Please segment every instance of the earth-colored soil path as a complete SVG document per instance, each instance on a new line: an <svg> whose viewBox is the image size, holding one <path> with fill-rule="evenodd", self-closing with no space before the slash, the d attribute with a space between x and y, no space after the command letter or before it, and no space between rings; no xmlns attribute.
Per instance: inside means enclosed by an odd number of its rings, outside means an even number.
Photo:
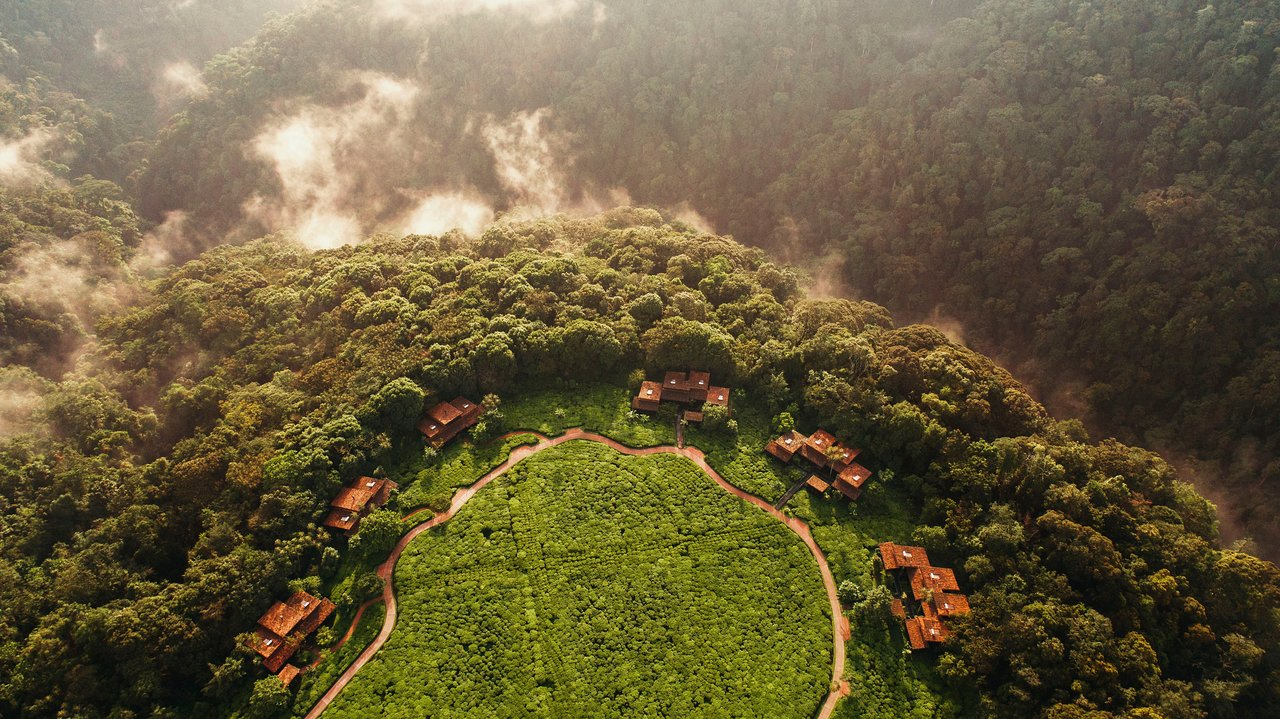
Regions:
<svg viewBox="0 0 1280 719"><path fill-rule="evenodd" d="M377 574L385 581L381 600L386 603L386 613L383 625L377 637L325 693L306 715L306 719L317 719L351 680L381 648L394 630L398 611L392 579L394 568L405 548L421 534L447 522L480 490L529 456L570 441L581 440L598 442L626 455L643 456L658 454L674 454L691 460L720 486L731 494L758 507L783 523L803 540L817 561L830 604L833 626L833 665L831 689L817 715L817 719L829 719L839 699L849 694L849 686L843 679L845 664L845 641L850 637L850 629L841 609L834 577L825 556L813 538L808 525L800 519L787 516L766 501L731 484L708 464L703 453L696 448L663 446L639 449L628 447L606 437L575 428L554 439L532 432L515 432L539 437L539 444L521 446L514 449L506 460L472 485L458 491L454 496L449 509L416 526L400 539L385 562L377 568Z"/></svg>

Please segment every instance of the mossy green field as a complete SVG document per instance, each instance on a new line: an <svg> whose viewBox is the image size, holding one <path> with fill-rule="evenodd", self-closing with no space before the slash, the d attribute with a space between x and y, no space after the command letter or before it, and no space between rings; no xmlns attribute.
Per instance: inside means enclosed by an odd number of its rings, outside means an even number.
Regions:
<svg viewBox="0 0 1280 719"><path fill-rule="evenodd" d="M688 460L670 455L628 457L596 443L572 442L531 456L478 494L453 520L413 541L402 556L395 573L400 612L394 635L325 713L331 717L606 717L733 716L810 717L827 693L831 670L831 617L815 559L796 535L759 509L727 494Z"/></svg>

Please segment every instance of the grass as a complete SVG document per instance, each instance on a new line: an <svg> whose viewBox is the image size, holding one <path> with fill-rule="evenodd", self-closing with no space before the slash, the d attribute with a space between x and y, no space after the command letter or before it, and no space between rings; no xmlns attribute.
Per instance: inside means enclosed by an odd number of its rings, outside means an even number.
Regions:
<svg viewBox="0 0 1280 719"><path fill-rule="evenodd" d="M294 716L303 716L321 697L324 693L376 637L385 618L385 606L377 604L366 610L356 630L348 641L336 652L325 657L323 661L314 668L303 673L299 680L299 685L292 704ZM338 624L341 629L346 624Z"/></svg>
<svg viewBox="0 0 1280 719"><path fill-rule="evenodd" d="M830 678L830 617L816 564L801 541L773 518L722 491L689 461L668 454L631 459L595 443L571 442L529 458L474 498L451 522L411 543L397 569L401 621L386 646L329 708L328 717L661 716L733 716L810 717L821 702Z"/></svg>
<svg viewBox="0 0 1280 719"><path fill-rule="evenodd" d="M513 430L532 430L548 436L558 436L568 429L578 427L610 437L627 446L637 448L675 444L675 405L664 405L662 411L653 416L631 413L630 401L635 389L617 385L589 384L570 388L548 387L535 389L505 401L501 410L506 416L506 426Z"/></svg>
<svg viewBox="0 0 1280 719"><path fill-rule="evenodd" d="M469 441L456 441L442 449L433 457L424 452L417 454L393 469L391 476L398 479L401 489L397 496L396 508L406 512L425 507L437 512L447 509L456 490L470 485L502 463L517 446L537 444L538 438L530 433L513 436L476 445Z"/></svg>

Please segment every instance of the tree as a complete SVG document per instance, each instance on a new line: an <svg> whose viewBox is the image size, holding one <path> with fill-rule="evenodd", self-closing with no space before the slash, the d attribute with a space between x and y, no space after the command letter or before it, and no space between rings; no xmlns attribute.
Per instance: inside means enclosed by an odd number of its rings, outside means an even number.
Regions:
<svg viewBox="0 0 1280 719"><path fill-rule="evenodd" d="M838 594L841 604L848 606L852 606L862 601L865 597L865 593L861 585L853 580L843 580L838 587Z"/></svg>
<svg viewBox="0 0 1280 719"><path fill-rule="evenodd" d="M389 431L403 433L411 432L421 418L424 410L425 394L417 384L408 378L402 377L389 382L365 404L362 420L368 426Z"/></svg>
<svg viewBox="0 0 1280 719"><path fill-rule="evenodd" d="M252 719L272 719L281 715L288 709L290 700L290 693L277 676L266 676L255 682L248 706L247 715Z"/></svg>
<svg viewBox="0 0 1280 719"><path fill-rule="evenodd" d="M360 521L356 535L352 538L351 545L353 549L357 549L366 559L379 560L386 557L402 534L402 528L399 515L389 509L380 509L369 514Z"/></svg>

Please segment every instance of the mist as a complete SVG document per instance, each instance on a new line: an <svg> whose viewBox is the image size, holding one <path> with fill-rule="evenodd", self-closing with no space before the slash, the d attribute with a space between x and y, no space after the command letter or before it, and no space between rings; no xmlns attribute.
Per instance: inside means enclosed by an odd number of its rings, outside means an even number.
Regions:
<svg viewBox="0 0 1280 719"><path fill-rule="evenodd" d="M54 139L54 132L47 128L38 128L19 138L0 139L0 185L7 187L25 187L52 179L51 175L41 167L42 155Z"/></svg>

